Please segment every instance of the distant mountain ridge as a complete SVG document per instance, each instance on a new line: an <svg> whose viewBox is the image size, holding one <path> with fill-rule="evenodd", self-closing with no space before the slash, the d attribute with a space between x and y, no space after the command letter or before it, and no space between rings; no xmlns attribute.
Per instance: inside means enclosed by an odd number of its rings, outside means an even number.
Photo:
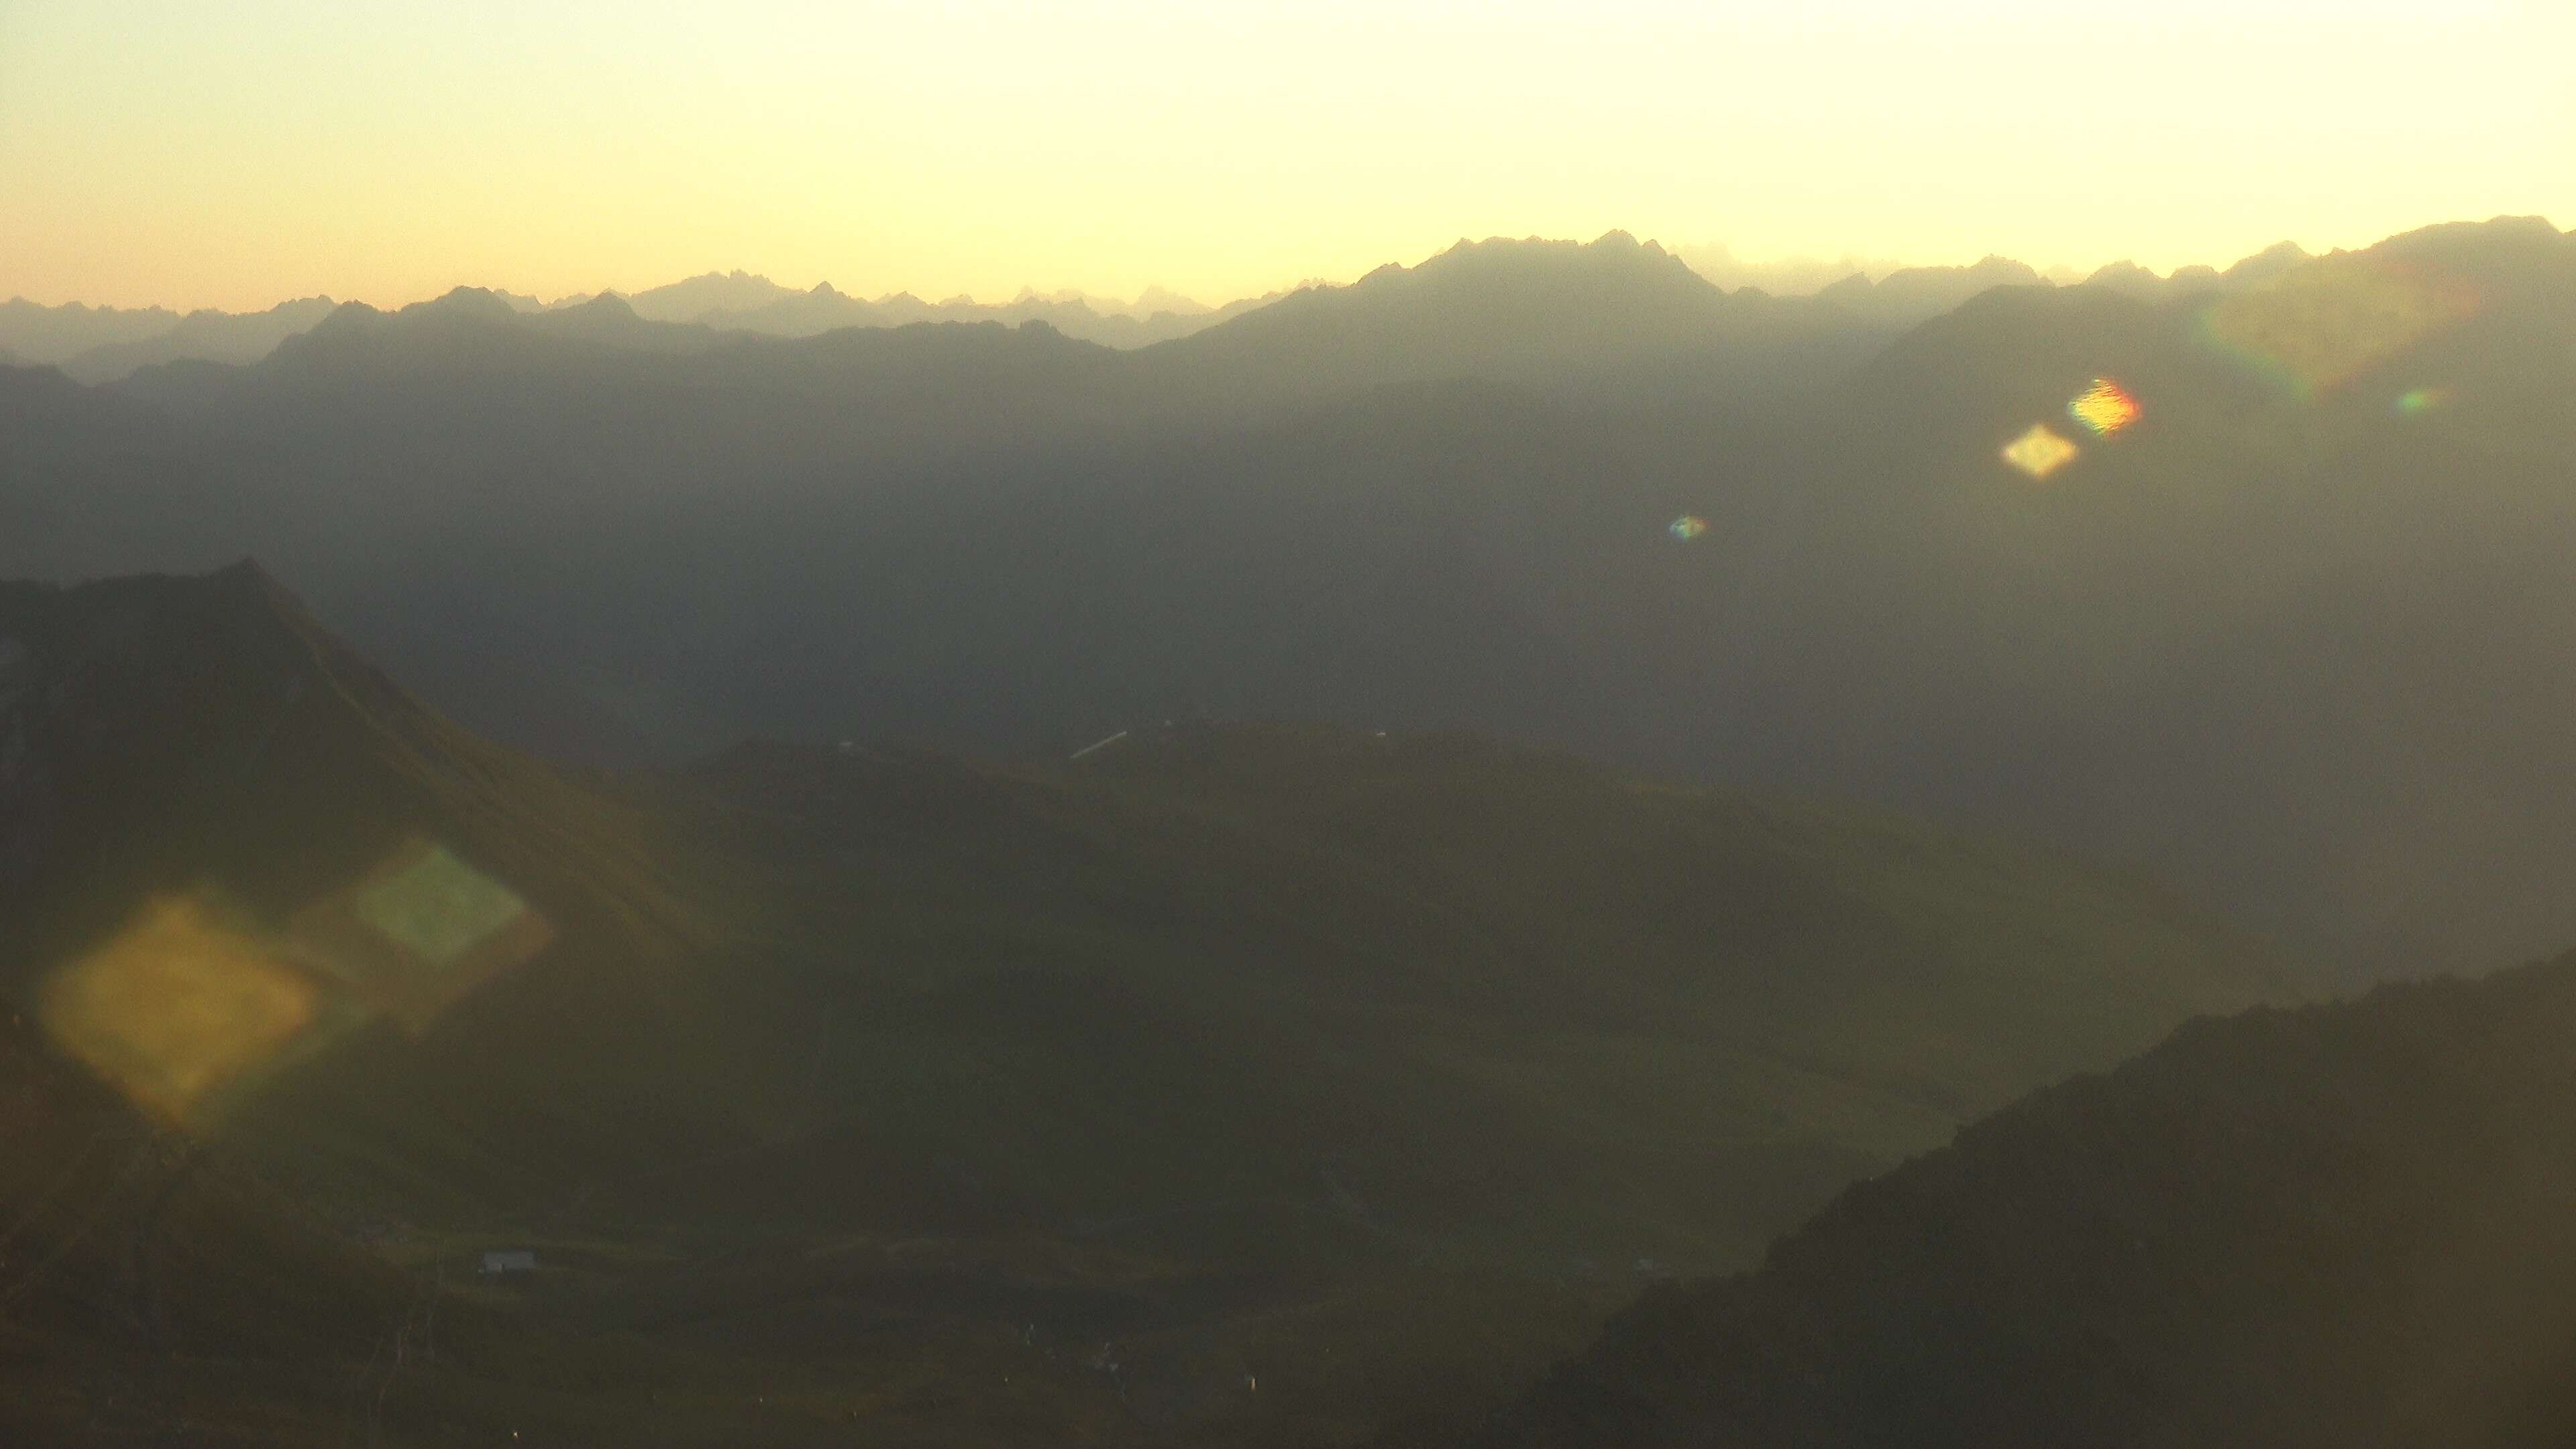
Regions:
<svg viewBox="0 0 2576 1449"><path fill-rule="evenodd" d="M443 706L515 742L586 761L668 760L746 733L884 732L996 753L1066 748L1187 704L1372 727L1471 724L1669 774L1846 794L2150 865L2227 910L2383 971L2523 959L2576 932L2574 790L2576 757L2556 744L2572 687L2565 507L2570 241L2543 220L2445 225L2307 262L2276 252L2270 280L2142 300L2109 286L2000 285L1908 331L1818 299L1725 293L1640 241L1476 243L1346 288L1312 288L1184 339L1118 352L1034 323L856 328L789 340L647 321L608 305L523 316L498 297L392 315L357 309L251 369L175 364L89 391L13 377L0 404L24 411L0 505L6 567L62 577L265 555ZM2002 456L2034 429L2072 452L2043 480ZM2074 405L2110 382L2139 410L2098 434Z"/></svg>
<svg viewBox="0 0 2576 1449"><path fill-rule="evenodd" d="M0 304L0 346L33 364L57 364L99 346L133 343L168 332L182 321L181 315L157 306L139 309L91 308L77 301L50 308L19 297Z"/></svg>
<svg viewBox="0 0 2576 1449"><path fill-rule="evenodd" d="M1132 306L1076 294L1041 295L1029 289L1007 304L978 304L964 298L929 304L908 293L892 293L869 302L840 292L827 282L803 293L772 287L772 295L751 305L713 307L689 319L720 328L785 337L806 337L845 327L894 327L926 322L995 322L1012 326L1031 321L1043 322L1070 337L1126 350L1180 337L1271 303L1279 294L1241 299L1216 309L1152 290ZM1140 311L1146 301L1177 304Z"/></svg>
<svg viewBox="0 0 2576 1449"><path fill-rule="evenodd" d="M1836 259L1802 257L1763 262L1743 261L1723 242L1676 246L1672 249L1692 270L1723 289L1731 291L1751 287L1773 295L1804 296L1855 275L1874 280L1906 265L1893 259L1846 255Z"/></svg>
<svg viewBox="0 0 2576 1449"><path fill-rule="evenodd" d="M1466 240L1410 268L1390 263L1343 287L1312 286L1144 355L1171 370L1167 388L1294 397L1325 377L1344 387L1476 376L1552 392L1570 385L1587 396L1650 407L1670 392L1776 394L1837 371L1884 344L1887 330L1816 302L1721 291L1656 244L1615 230L1587 243L1537 238Z"/></svg>
<svg viewBox="0 0 2576 1449"><path fill-rule="evenodd" d="M775 336L804 337L843 327L893 327L919 322L1044 322L1071 336L1123 349L1181 336L1264 305L1279 293L1211 307L1156 287L1129 304L1078 293L1040 294L1029 288L1008 304L979 304L963 298L930 305L901 292L870 302L844 296L826 284L802 293L749 273L710 273L629 295L605 291L547 300L504 291L488 292L518 314L547 315L608 300L619 302L645 322L696 325ZM334 307L327 297L284 302L264 312L236 314L206 308L182 316L160 308L123 311L70 304L48 308L20 299L0 305L0 362L56 365L81 383L117 382L146 366L187 360L245 366L263 359L282 341L316 326ZM462 287L454 290L483 294L489 289Z"/></svg>
<svg viewBox="0 0 2576 1449"><path fill-rule="evenodd" d="M2240 290L2260 285L2310 259L2306 251L2285 241L2221 270L2206 266L2185 266L2164 277L2128 261L2110 262L2088 276L2043 273L2025 263L1993 255L1967 266L1889 267L1874 274L1857 270L1811 290L1814 296L1865 317L1902 326L1913 326L1949 312L1994 287L2101 287L2143 300L2162 303L2202 293Z"/></svg>
<svg viewBox="0 0 2576 1449"><path fill-rule="evenodd" d="M261 360L286 339L305 332L328 316L337 305L328 297L312 297L283 303L263 313L231 314L208 310L189 313L168 331L130 341L96 345L57 363L68 376L83 383L113 382L128 376L142 367L183 360L245 365Z"/></svg>
<svg viewBox="0 0 2576 1449"><path fill-rule="evenodd" d="M580 293L548 301L522 294L494 292L518 312L541 314L619 296L644 320L801 338L844 327L893 327L919 322L1043 321L1068 336L1124 349L1175 339L1272 304L1291 293L1281 290L1212 307L1155 285L1127 303L1071 290L1043 293L1028 287L1007 303L987 304L960 297L930 304L902 291L867 300L841 293L826 282L802 292L740 269L703 274L635 293ZM92 309L77 303L48 308L19 299L0 305L0 358L59 365L80 382L112 382L154 363L187 360L248 364L327 315L329 298L288 301L261 313L232 314L206 308L182 316L164 309ZM1728 290L1750 287L1782 296L1822 295L1869 320L1907 326L1939 313L1992 285L2044 285L2039 272L1995 256L1970 267L1904 267L1885 261L1743 263L1713 244L1679 253L1689 268ZM2195 287L2251 284L2306 254L2287 243L2221 271L2189 266L2164 279L2126 262L2109 264L2085 282L2158 298Z"/></svg>

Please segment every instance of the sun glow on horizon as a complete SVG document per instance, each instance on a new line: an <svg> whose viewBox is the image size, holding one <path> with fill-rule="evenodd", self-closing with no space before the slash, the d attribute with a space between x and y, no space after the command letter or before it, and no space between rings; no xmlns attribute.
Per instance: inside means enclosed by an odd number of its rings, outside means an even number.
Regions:
<svg viewBox="0 0 2576 1449"><path fill-rule="evenodd" d="M248 310L315 293L398 306L466 282L553 297L744 268L792 285L1000 300L1030 285L1130 298L1154 283L1210 304L1432 255L1461 236L1591 237L1618 228L1674 246L1720 240L1746 259L1857 254L1947 264L1998 252L2042 266L2224 264L2284 238L2321 252L2439 221L2534 213L2576 223L2576 110L2552 60L2576 44L2576 23L2555 6L2179 1L2070 24L2064 7L2027 0L1781 5L1352 3L831 5L762 0L731 7L552 5L328 6L303 0L29 0L0 12L0 298Z"/></svg>

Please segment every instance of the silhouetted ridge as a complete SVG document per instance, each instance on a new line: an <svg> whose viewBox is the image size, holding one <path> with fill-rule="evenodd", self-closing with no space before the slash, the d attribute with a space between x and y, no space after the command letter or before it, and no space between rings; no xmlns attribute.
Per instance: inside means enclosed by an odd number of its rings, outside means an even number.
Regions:
<svg viewBox="0 0 2576 1449"><path fill-rule="evenodd" d="M400 310L404 314L436 314L496 323L506 323L515 320L519 314L504 297L486 288L460 285L435 300L412 304ZM615 298L600 298L592 301L606 300L614 302Z"/></svg>
<svg viewBox="0 0 2576 1449"><path fill-rule="evenodd" d="M366 328L373 320L389 315L365 301L351 300L338 305L314 328L304 335L309 338L350 332Z"/></svg>
<svg viewBox="0 0 2576 1449"><path fill-rule="evenodd" d="M597 317L621 319L640 319L637 310L629 300L610 292L603 291L576 307L565 310L577 314L586 314Z"/></svg>
<svg viewBox="0 0 2576 1449"><path fill-rule="evenodd" d="M1649 1295L1482 1440L1489 1446L1807 1444L1893 1449L2006 1444L2339 1446L2357 1443L2519 1446L2565 1443L2576 1422L2576 1244L2567 1222L2566 1187L2576 1171L2576 963L2576 954L2483 979L2383 988L2362 1002L2193 1022L2135 1063L2044 1091L1960 1133L1954 1145L1849 1190L1745 1277Z"/></svg>

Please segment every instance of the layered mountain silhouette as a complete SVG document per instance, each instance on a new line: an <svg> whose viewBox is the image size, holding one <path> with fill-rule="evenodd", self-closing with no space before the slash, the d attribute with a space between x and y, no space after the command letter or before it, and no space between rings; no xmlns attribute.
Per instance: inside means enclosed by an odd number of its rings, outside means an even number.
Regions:
<svg viewBox="0 0 2576 1449"><path fill-rule="evenodd" d="M1674 251L1692 270L1728 292L1751 287L1776 296L1805 296L1856 275L1873 280L1901 268L1904 264L1894 260L1846 256L1833 260L1806 257L1767 262L1751 262L1738 258L1729 247L1719 242L1675 247Z"/></svg>
<svg viewBox="0 0 2576 1449"><path fill-rule="evenodd" d="M1782 392L1856 360L1884 340L1883 335L1815 304L1722 293L1656 244L1615 231L1587 244L1533 240L1465 241L1411 269L1389 264L1344 288L1312 288L1146 355L1167 372L1166 386L1228 397L1297 397L1328 377L1341 389L1419 380L1481 378L1553 390L1573 385L1586 394L1627 402L1709 389L1705 374L1716 368L1733 392Z"/></svg>
<svg viewBox="0 0 2576 1449"><path fill-rule="evenodd" d="M1788 297L1719 289L1652 244L1485 241L1126 349L1031 318L758 335L607 293L553 308L474 288L392 312L345 304L250 366L180 358L89 386L52 367L0 367L0 575L0 662L0 1101L25 1149L0 1169L0 1422L20 1437L842 1442L852 1430L946 1443L2546 1443L2568 1423L2563 1046L2576 959L2295 1010L2330 980L2484 968L2576 939L2576 585L2570 578L2576 237L2513 218L2413 232L2364 250L2054 286L1999 262ZM701 293L785 308L757 277L708 277Z"/></svg>
<svg viewBox="0 0 2576 1449"><path fill-rule="evenodd" d="M1824 296L1859 317L1909 327L1951 310L1994 286L2092 285L2157 302L2261 284L2310 259L2306 251L2285 241L2221 270L2207 265L2189 265L2162 276L2129 260L2108 263L2087 276L2056 268L2045 274L2025 263L1993 255L1967 266L1907 266L1898 262L1847 257L1837 261L1801 259L1769 263L1742 262L1721 244L1682 248L1677 254L1696 272L1726 290L1750 287L1778 296Z"/></svg>
<svg viewBox="0 0 2576 1449"><path fill-rule="evenodd" d="M533 296L495 291L513 310L534 315L615 300L644 320L802 338L846 327L891 327L923 322L1043 322L1068 336L1123 349L1171 340L1275 303L1289 294L1276 292L1213 307L1154 286L1129 303L1073 291L1042 293L1028 287L1006 304L981 304L962 298L932 304L902 292L868 300L841 293L827 282L801 292L739 269L708 273L635 293L579 293L547 302ZM119 381L144 365L185 360L246 364L258 361L285 338L308 330L332 310L328 299L307 298L257 313L233 314L205 308L183 316L163 309L91 309L76 303L50 308L15 299L0 314L0 359L52 364L83 382ZM1874 322L1911 326L1995 285L2040 285L2041 275L2022 264L1992 257L1972 267L1906 268L1887 262L1741 263L1720 246L1678 254L1693 271L1728 291L1748 287L1784 297L1825 293L1850 312ZM2179 269L2170 280L2122 262L2104 268L2089 281L2143 295L2168 296L2201 286L2261 280L2268 259L2305 256L2286 244L2220 273L2205 267Z"/></svg>
<svg viewBox="0 0 2576 1449"><path fill-rule="evenodd" d="M1874 280L1864 275L1852 275L1816 291L1815 296L1865 317L1910 327L1949 311L1981 293L2000 286L2044 286L2050 284L2027 264L1991 255L1969 266L1900 268Z"/></svg>
<svg viewBox="0 0 2576 1449"><path fill-rule="evenodd" d="M135 309L95 308L76 302L47 307L18 296L0 304L0 345L28 364L57 364L98 347L138 342L173 329L183 320L180 314L158 307Z"/></svg>
<svg viewBox="0 0 2576 1449"><path fill-rule="evenodd" d="M1028 289L1010 303L989 306L960 298L933 305L899 293L871 302L845 296L826 284L802 293L739 271L703 275L628 295L605 290L545 301L530 295L493 291L515 313L541 315L602 305L620 306L648 322L703 325L766 335L804 337L845 327L890 327L922 322L1043 322L1071 336L1126 349L1176 337L1275 301L1277 293L1212 308L1155 287L1130 304L1076 293L1040 294ZM82 383L118 382L145 366L192 360L245 366L263 359L282 341L311 329L334 311L328 297L283 302L265 312L236 314L205 308L182 316L164 309L93 309L77 303L47 308L18 298L0 306L0 365L54 364Z"/></svg>
<svg viewBox="0 0 2576 1449"><path fill-rule="evenodd" d="M1480 243L1343 288L1309 290L1180 340L1121 353L1039 326L903 326L772 340L581 309L522 317L504 302L345 314L253 368L159 367L18 430L0 566L49 577L208 566L257 551L440 704L510 741L593 762L671 761L744 735L898 735L999 754L1058 749L1188 707L1382 727L1473 726L1671 775L1846 794L2145 864L2251 922L2335 947L2368 971L2492 966L2576 935L2562 778L2564 509L2569 241L2542 222L2440 228L2324 259L2269 252L2233 283L2144 300L2105 286L1995 288L1900 335L1827 300L1726 295L1643 243ZM2067 409L2106 378L2142 409L2132 427L2097 437ZM2035 426L2074 445L2076 461L2038 481L1999 456Z"/></svg>
<svg viewBox="0 0 2576 1449"><path fill-rule="evenodd" d="M265 358L281 341L310 329L333 311L336 306L327 296L285 302L263 313L237 315L205 310L190 313L165 332L129 340L95 345L58 362L63 372L78 381L95 383L120 380L143 366L182 360L246 364Z"/></svg>
<svg viewBox="0 0 2576 1449"><path fill-rule="evenodd" d="M567 295L550 302L525 294L493 292L520 313L547 313L609 300L623 303L643 320L802 338L845 327L891 327L923 322L1043 322L1068 336L1120 349L1175 339L1277 302L1289 293L1276 292L1213 307L1154 286L1130 303L1069 290L1045 293L1027 287L1007 304L980 304L963 297L930 304L904 292L867 300L843 294L826 282L804 293L739 270L707 273L629 295L610 291ZM77 303L48 308L16 298L0 311L0 364L51 363L83 382L116 382L143 366L176 361L255 363L284 339L309 329L330 312L329 298L307 298L248 315L205 309L182 315L163 309L92 309ZM1705 246L1678 254L1694 272L1728 291L1748 287L1779 296L1829 295L1840 307L1872 323L1908 326L1937 314L1994 285L2042 285L2041 275L2023 264L1992 256L1971 267L1906 268L1887 261L1740 263L1723 246ZM2306 254L2285 243L2225 270L2188 266L2165 278L2128 263L2112 263L2087 281L2155 299L2264 280Z"/></svg>
<svg viewBox="0 0 2576 1449"><path fill-rule="evenodd" d="M719 311L747 311L797 294L793 290L737 269L729 274L711 272L633 294L624 299L637 315L656 322L693 322Z"/></svg>
<svg viewBox="0 0 2576 1449"><path fill-rule="evenodd" d="M415 1382L333 1359L414 1423L498 1372L519 1374L533 1413L649 1414L649 1370L728 1383L719 1420L740 1435L749 1380L826 1353L838 1396L779 1421L778 1442L847 1432L841 1402L916 1369L921 1334L962 1338L946 1374L1027 1377L1024 1396L893 1398L885 1422L1044 1443L1098 1422L1282 1444L1452 1417L1569 1348L1639 1272L1734 1267L1849 1180L1941 1141L1958 1121L2064 1072L2109 1064L2193 1014L2307 993L2314 973L2148 889L2020 850L1852 810L1674 789L1473 737L1145 721L1069 761L1009 766L868 745L742 745L678 770L579 781L480 740L426 710L247 564L207 576L0 589L0 976L22 1016L21 1058L78 1062L107 1137L184 1148L260 1208L198 1228L102 1160L0 1174L0 1219L38 1224L7 1255L86 1263L82 1223L110 1222L116 1252L249 1255L232 1233L269 1235L237 1271L312 1250L321 1269L275 1292L168 1272L140 1290L100 1266L54 1280L46 1318L0 1317L97 1375L157 1342L119 1324L134 1311L219 1354L186 1294L229 1292L287 1346L384 1312L383 1355L479 1252L535 1241L584 1287L567 1300L479 1298L485 1353ZM403 1222L415 1248L358 1261L296 1246L320 1224ZM643 1338L585 1397L566 1384L605 1332ZM291 1379L262 1389L346 1429Z"/></svg>
<svg viewBox="0 0 2576 1449"><path fill-rule="evenodd" d="M1008 304L979 304L965 298L929 304L908 293L893 293L870 301L846 295L825 282L802 294L781 288L764 301L707 309L691 318L716 327L782 337L808 337L848 327L896 327L922 323L999 323L1010 327L1038 321L1070 337L1118 348L1133 348L1180 337L1275 302L1277 294L1240 300L1216 309L1152 292L1133 307L1079 294L1042 295L1027 290ZM1155 300L1170 303L1145 312L1144 305Z"/></svg>
<svg viewBox="0 0 2576 1449"><path fill-rule="evenodd" d="M2163 277L2128 260L2107 264L2085 279L2086 285L2105 287L2147 301L2162 302L2206 292L2240 290L2271 282L2311 260L2309 254L2293 243L2283 242L2238 262L2222 271L2208 266L2185 266Z"/></svg>
<svg viewBox="0 0 2576 1449"><path fill-rule="evenodd" d="M2576 1243L2566 1213L2576 1142L2565 1107L2576 1090L2576 955L2486 978L2383 989L2362 1002L2195 1023L2137 1062L2044 1091L1963 1132L1953 1145L1852 1189L1742 1277L1652 1293L1478 1442L1502 1445L1812 1444L1933 1446L2014 1443L2520 1446L2565 1443L2576 1421Z"/></svg>

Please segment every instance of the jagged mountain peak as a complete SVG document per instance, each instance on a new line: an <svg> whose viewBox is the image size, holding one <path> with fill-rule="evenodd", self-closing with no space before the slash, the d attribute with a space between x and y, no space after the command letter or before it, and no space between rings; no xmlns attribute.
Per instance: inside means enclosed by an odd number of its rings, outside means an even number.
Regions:
<svg viewBox="0 0 2576 1449"><path fill-rule="evenodd" d="M506 322L519 315L506 298L490 289L476 286L459 286L435 299L405 306L398 315L432 315L488 321Z"/></svg>

